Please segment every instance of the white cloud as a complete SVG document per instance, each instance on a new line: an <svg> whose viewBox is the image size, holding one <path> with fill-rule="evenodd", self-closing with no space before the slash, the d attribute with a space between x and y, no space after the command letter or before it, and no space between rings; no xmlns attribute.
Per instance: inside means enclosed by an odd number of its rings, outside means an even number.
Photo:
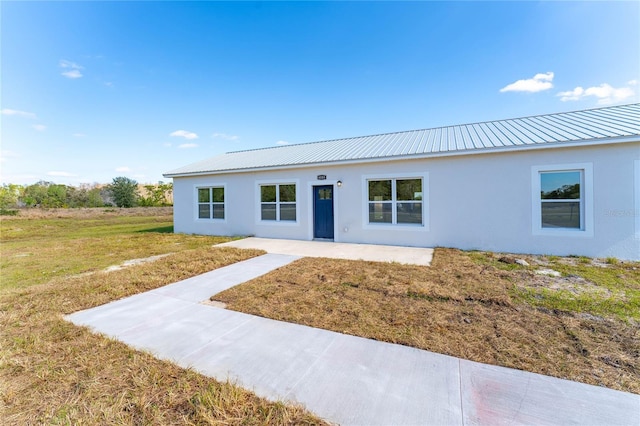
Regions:
<svg viewBox="0 0 640 426"><path fill-rule="evenodd" d="M59 67L65 68L80 69L83 67L76 63L66 60L60 60L59 65L61 66Z"/></svg>
<svg viewBox="0 0 640 426"><path fill-rule="evenodd" d="M63 72L60 74L68 78L73 79L81 78L83 76L81 72L79 70L76 69L72 70L71 70Z"/></svg>
<svg viewBox="0 0 640 426"><path fill-rule="evenodd" d="M223 139L227 140L234 141L239 139L239 136L235 135L230 135L223 133L214 133L213 135L212 133L212 138L216 138Z"/></svg>
<svg viewBox="0 0 640 426"><path fill-rule="evenodd" d="M36 124L32 126L35 130L42 132L42 131L46 130L47 127L44 125L40 124Z"/></svg>
<svg viewBox="0 0 640 426"><path fill-rule="evenodd" d="M560 100L564 102L569 101L577 101L589 97L593 97L597 98L597 103L601 105L605 105L619 102L632 97L635 95L635 91L630 87L615 88L605 82L599 86L595 86L584 89L585 88L579 86L572 90L568 91L559 92L556 96L560 97ZM633 86L634 79L628 83Z"/></svg>
<svg viewBox="0 0 640 426"><path fill-rule="evenodd" d="M533 78L527 79L522 79L508 85L499 90L502 92L507 92L511 91L518 92L528 92L533 93L549 89L553 87L552 81L554 77L554 72L548 72L543 74L541 73L536 74Z"/></svg>
<svg viewBox="0 0 640 426"><path fill-rule="evenodd" d="M34 113L17 110L9 109L5 108L0 111L2 115L18 116L31 119L35 119L37 117Z"/></svg>
<svg viewBox="0 0 640 426"><path fill-rule="evenodd" d="M64 60L60 60L59 65L65 71L60 74L68 78L73 79L81 78L84 75L79 71L85 68L75 63L70 61Z"/></svg>
<svg viewBox="0 0 640 426"><path fill-rule="evenodd" d="M120 166L122 167L118 167L114 170L117 172L129 172L132 170L129 167L125 166Z"/></svg>
<svg viewBox="0 0 640 426"><path fill-rule="evenodd" d="M194 143L185 143L178 146L178 147L182 149L185 149L198 147L198 144Z"/></svg>
<svg viewBox="0 0 640 426"><path fill-rule="evenodd" d="M631 86L634 86L638 84L638 80L633 79L633 80L628 81L627 84Z"/></svg>
<svg viewBox="0 0 640 426"><path fill-rule="evenodd" d="M62 171L51 171L47 173L48 176L59 177L76 177L77 175L68 172Z"/></svg>
<svg viewBox="0 0 640 426"><path fill-rule="evenodd" d="M168 136L178 137L182 137L189 140L196 139L199 137L196 133L184 130L178 130L173 132Z"/></svg>
<svg viewBox="0 0 640 426"><path fill-rule="evenodd" d="M286 145L291 144L288 141L280 140L276 142L276 145Z"/></svg>
<svg viewBox="0 0 640 426"><path fill-rule="evenodd" d="M560 96L561 97L561 101L578 100L584 95L584 89L579 86L574 89L570 91L559 92L556 96Z"/></svg>

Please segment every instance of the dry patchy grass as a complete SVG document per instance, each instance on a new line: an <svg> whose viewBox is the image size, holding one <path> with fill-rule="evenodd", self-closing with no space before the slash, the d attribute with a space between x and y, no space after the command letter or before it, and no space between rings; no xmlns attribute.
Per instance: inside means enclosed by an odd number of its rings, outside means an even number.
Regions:
<svg viewBox="0 0 640 426"><path fill-rule="evenodd" d="M549 309L542 303L537 307L524 296L522 290L527 282L538 282L531 268L502 264L490 254L468 253L451 249L437 249L431 267L424 267L372 262L305 258L269 274L216 295L211 298L226 303L228 308L261 316L419 348L485 363L514 368L640 394L640 330L632 315L625 320L614 314L604 317L567 310ZM640 264L624 270L623 277L615 285L618 291L625 287L632 298L640 284Z"/></svg>
<svg viewBox="0 0 640 426"><path fill-rule="evenodd" d="M2 331L0 335L0 416L6 424L222 424L317 424L322 423L300 407L267 401L230 383L222 383L129 348L124 344L92 333L65 321L62 315L154 288L255 256L261 252L218 248L192 250L169 256L151 263L108 273L102 272L88 276L59 278L45 284L2 292L0 296L0 319Z"/></svg>

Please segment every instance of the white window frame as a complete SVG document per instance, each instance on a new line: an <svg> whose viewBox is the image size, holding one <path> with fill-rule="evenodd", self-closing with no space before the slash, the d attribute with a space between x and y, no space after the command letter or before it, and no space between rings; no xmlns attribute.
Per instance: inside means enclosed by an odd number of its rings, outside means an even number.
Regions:
<svg viewBox="0 0 640 426"><path fill-rule="evenodd" d="M594 232L593 199L593 167L592 163L573 163L569 164L537 165L531 167L532 188L531 192L532 206L532 235L569 237L593 237ZM580 205L581 225L580 229L566 228L542 228L542 200L540 195L541 191L541 173L568 172L574 172L576 171L581 172L581 188Z"/></svg>
<svg viewBox="0 0 640 426"><path fill-rule="evenodd" d="M276 179L272 180L262 180L256 181L255 199L257 208L256 209L255 216L256 224L261 225L293 226L300 224L300 185L299 180L283 179ZM280 220L280 213L279 190L279 185L295 185L296 201L295 200L296 219L295 221L285 220ZM262 209L261 192L261 186L271 186L276 185L276 220L262 220L261 209ZM283 204L293 204L288 202L287 202Z"/></svg>
<svg viewBox="0 0 640 426"><path fill-rule="evenodd" d="M226 223L228 214L226 202L227 198L226 183L208 183L206 184L202 184L194 185L194 201L195 206L194 213L194 218L196 221L211 222L222 223ZM225 201L221 203L217 202L213 202L213 195L211 192L211 201L207 203L209 204L211 208L210 212L213 213L213 205L215 204L219 205L222 204L224 208L224 219L214 218L199 218L199 205L204 203L199 203L199 195L198 193L200 189L207 189L211 190L213 188L222 188L224 193L224 199Z"/></svg>
<svg viewBox="0 0 640 426"><path fill-rule="evenodd" d="M378 230L408 231L412 232L429 230L429 176L428 172L420 172L416 173L362 175L362 195L363 199L362 206L362 217L363 229ZM408 180L412 179L422 179L422 224L413 224L397 223L397 203L395 189L397 180ZM392 200L388 202L392 204L392 223L369 223L369 189L368 182L376 180L392 180Z"/></svg>

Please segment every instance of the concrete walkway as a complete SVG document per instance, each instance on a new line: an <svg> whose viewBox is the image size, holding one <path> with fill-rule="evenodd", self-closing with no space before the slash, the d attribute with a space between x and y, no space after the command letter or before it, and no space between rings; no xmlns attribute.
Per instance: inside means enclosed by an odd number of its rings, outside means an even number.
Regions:
<svg viewBox="0 0 640 426"><path fill-rule="evenodd" d="M294 261L298 256L267 254L170 285L67 316L69 321L115 338L134 347L223 381L228 378L268 399L300 402L323 419L345 425L511 425L524 424L547 425L640 425L640 396L608 389L495 366L486 365L416 349L263 318L222 309L200 303L214 294Z"/></svg>
<svg viewBox="0 0 640 426"><path fill-rule="evenodd" d="M342 243L326 241L311 241L249 237L244 239L223 243L218 246L246 249L260 249L270 253L292 255L307 257L321 257L339 259L361 260L383 262L395 262L403 264L411 264L429 266L433 256L433 249L429 248L381 245Z"/></svg>

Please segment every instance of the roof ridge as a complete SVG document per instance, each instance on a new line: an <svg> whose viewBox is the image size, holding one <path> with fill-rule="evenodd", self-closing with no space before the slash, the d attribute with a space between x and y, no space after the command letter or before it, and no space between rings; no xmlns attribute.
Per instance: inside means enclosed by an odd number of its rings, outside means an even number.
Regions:
<svg viewBox="0 0 640 426"><path fill-rule="evenodd" d="M583 112L587 112L596 111L604 109L609 109L633 106L640 106L640 103L631 103L618 105L597 107L586 109L580 109L562 112L531 115L513 118L492 120L440 126L416 129L400 131L388 132L366 135L314 141L296 143L276 146L272 146L227 152L221 155L278 149L303 145L307 146L316 144L341 141L345 140L378 137L398 134L427 131L450 128L479 125L490 123L498 123L535 118L553 116Z"/></svg>

